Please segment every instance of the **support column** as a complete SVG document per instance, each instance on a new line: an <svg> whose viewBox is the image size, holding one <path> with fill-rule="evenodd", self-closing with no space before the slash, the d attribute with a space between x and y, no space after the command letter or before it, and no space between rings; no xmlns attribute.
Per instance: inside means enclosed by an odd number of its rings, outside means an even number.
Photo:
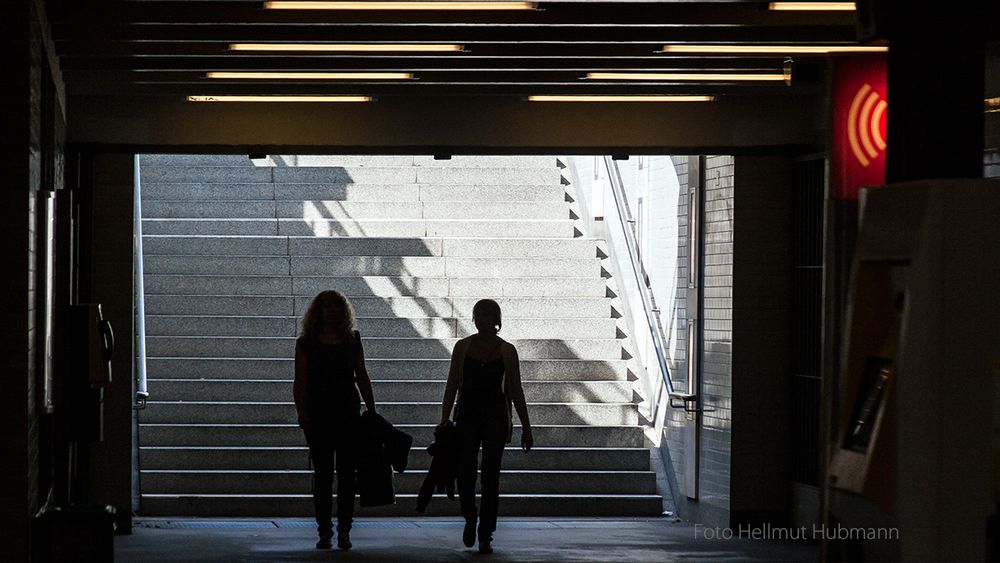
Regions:
<svg viewBox="0 0 1000 563"><path fill-rule="evenodd" d="M0 190L0 219L3 225L3 234L0 238L0 255L4 256L5 288L0 294L0 308L3 312L3 338L0 345L0 412L4 413L4 439L0 441L0 469L4 477L0 481L0 525L4 539L0 544L0 561L25 561L29 556L29 525L31 514L37 507L36 493L32 490L30 474L38 447L29 434L33 421L32 357L34 350L32 287L34 283L32 242L34 219L31 204L34 193L31 175L31 55L29 1L6 2L0 13L0 39L5 57L4 87L0 91L0 109L5 117L0 124L0 167L4 175L4 189Z"/></svg>
<svg viewBox="0 0 1000 563"><path fill-rule="evenodd" d="M86 218L90 240L83 243L89 246L90 263L81 265L82 270L89 273L89 280L81 296L82 301L101 303L105 319L111 322L115 333L116 347L112 360L112 382L104 391L104 441L89 445L90 496L93 503L113 505L116 509L117 533L129 533L131 529L132 440L133 364L133 280L134 162L132 154L106 154L92 156L91 215Z"/></svg>
<svg viewBox="0 0 1000 563"><path fill-rule="evenodd" d="M935 4L931 14L923 7L898 11L886 27L891 44L888 63L887 182L940 178L981 178L983 174L985 41L976 8L964 6L946 10Z"/></svg>

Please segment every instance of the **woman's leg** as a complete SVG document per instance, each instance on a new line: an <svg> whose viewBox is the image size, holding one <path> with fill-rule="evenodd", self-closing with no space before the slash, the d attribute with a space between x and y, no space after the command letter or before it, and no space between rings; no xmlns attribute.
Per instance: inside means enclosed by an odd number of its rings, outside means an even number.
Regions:
<svg viewBox="0 0 1000 563"><path fill-rule="evenodd" d="M313 486L312 490L315 516L319 534L326 535L332 534L332 483L334 475L334 445L330 432L314 428L304 430L313 466Z"/></svg>
<svg viewBox="0 0 1000 563"><path fill-rule="evenodd" d="M458 485L460 500L461 512L466 521L475 523L477 517L476 494L476 485L481 437L479 430L475 425L458 426L461 443L459 456Z"/></svg>
<svg viewBox="0 0 1000 563"><path fill-rule="evenodd" d="M356 435L352 432L342 432L336 445L337 503L337 531L342 533L349 532L352 527L356 490L356 478L357 452Z"/></svg>
<svg viewBox="0 0 1000 563"><path fill-rule="evenodd" d="M479 513L480 518L478 530L478 535L480 542L492 542L492 535L496 528L498 511L499 491L499 482L502 458L506 441L506 421L503 421L503 429L491 428L487 436L483 437L482 448L481 480L481 505Z"/></svg>

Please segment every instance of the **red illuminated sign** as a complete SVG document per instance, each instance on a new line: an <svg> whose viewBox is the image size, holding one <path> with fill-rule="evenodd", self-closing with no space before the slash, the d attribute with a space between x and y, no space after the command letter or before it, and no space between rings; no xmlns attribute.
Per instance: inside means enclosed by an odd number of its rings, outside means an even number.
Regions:
<svg viewBox="0 0 1000 563"><path fill-rule="evenodd" d="M833 197L840 199L856 199L860 187L885 184L886 156L887 90L886 67L886 56L882 54L844 57L835 61L833 73L833 136L831 160L831 177Z"/></svg>

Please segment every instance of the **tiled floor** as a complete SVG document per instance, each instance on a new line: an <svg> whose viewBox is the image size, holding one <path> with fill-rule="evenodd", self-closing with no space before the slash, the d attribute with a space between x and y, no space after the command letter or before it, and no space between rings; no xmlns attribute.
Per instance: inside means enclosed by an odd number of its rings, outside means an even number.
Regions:
<svg viewBox="0 0 1000 563"><path fill-rule="evenodd" d="M115 561L152 563L181 561L202 562L327 561L399 562L404 561L522 561L598 562L747 561L814 561L817 553L815 544L739 539L706 539L703 531L690 524L672 522L666 518L590 518L564 519L542 518L509 518L501 520L494 541L495 554L483 555L461 544L462 522L453 518L372 518L357 520L351 537L355 548L349 552L315 550L315 525L311 521L296 519L235 519L231 520L163 519L136 519L133 534L115 537Z"/></svg>

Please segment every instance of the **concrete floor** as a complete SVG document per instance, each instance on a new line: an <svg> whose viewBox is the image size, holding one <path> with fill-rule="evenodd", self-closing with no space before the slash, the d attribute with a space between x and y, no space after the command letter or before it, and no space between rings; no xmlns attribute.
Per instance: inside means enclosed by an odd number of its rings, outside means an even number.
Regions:
<svg viewBox="0 0 1000 563"><path fill-rule="evenodd" d="M364 518L356 521L352 532L353 550L315 550L316 531L314 522L298 519L241 519L217 520L136 518L133 534L115 537L115 561L152 563L185 561L210 562L349 561L370 562L433 561L532 561L599 562L748 561L816 561L817 551L814 544L743 539L704 539L704 533L687 523L672 522L669 518L502 518L494 539L495 553L481 556L475 548L467 549L461 544L462 522L453 518Z"/></svg>

